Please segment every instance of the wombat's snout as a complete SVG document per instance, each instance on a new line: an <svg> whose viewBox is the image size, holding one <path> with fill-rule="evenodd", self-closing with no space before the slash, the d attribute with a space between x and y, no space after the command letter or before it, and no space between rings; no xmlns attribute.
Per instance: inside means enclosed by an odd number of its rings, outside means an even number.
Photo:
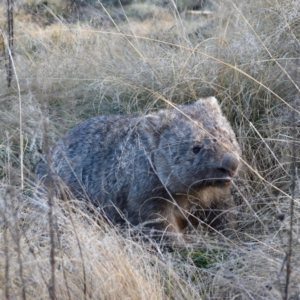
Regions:
<svg viewBox="0 0 300 300"><path fill-rule="evenodd" d="M222 169L227 172L230 177L233 177L236 173L238 169L239 164L239 160L234 154L230 153L226 153L223 157L222 161L221 162L221 169Z"/></svg>

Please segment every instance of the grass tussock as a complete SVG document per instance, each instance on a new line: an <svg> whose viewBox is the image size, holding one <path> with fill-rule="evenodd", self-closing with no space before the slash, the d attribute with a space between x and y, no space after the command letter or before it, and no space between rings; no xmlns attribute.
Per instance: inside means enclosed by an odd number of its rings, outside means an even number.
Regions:
<svg viewBox="0 0 300 300"><path fill-rule="evenodd" d="M294 158L297 171L300 154L300 105L299 101L300 5L297 0L279 1L211 1L206 2L200 14L186 9L178 9L173 1L137 1L128 5L112 7L91 2L84 6L66 6L65 2L45 6L31 2L16 2L14 21L13 85L8 89L5 70L8 39L5 29L6 17L4 6L0 8L0 52L0 249L0 298L45 299L56 297L62 299L278 299L285 296L286 278L286 252L289 246L291 183L295 179L293 233L289 296L299 298L299 247L297 239L299 228L299 174L292 176L291 163ZM53 217L54 238L51 243L47 196L35 197L36 185L33 178L34 165L45 151L45 139L52 144L69 129L82 120L98 114L132 113L143 114L169 105L168 100L174 104L194 102L198 97L216 96L235 131L242 149L244 165L233 187L233 196L236 203L237 231L229 238L202 228L186 249L167 253L150 244L136 241L130 234L121 234L102 221L97 222L86 212L54 198ZM56 261L51 265L51 248ZM44 121L48 124L45 132ZM296 146L293 154L292 143Z"/></svg>

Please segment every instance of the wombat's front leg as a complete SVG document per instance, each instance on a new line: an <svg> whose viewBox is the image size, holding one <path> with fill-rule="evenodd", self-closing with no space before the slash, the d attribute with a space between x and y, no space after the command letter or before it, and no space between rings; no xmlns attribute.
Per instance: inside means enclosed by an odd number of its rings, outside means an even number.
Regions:
<svg viewBox="0 0 300 300"><path fill-rule="evenodd" d="M157 217L153 217L151 220L147 221L142 224L144 233L154 240L159 244L170 246L181 247L185 245L185 241L182 234L181 225L179 221L178 216L174 213L174 209L169 209L167 214L160 213Z"/></svg>
<svg viewBox="0 0 300 300"><path fill-rule="evenodd" d="M195 226L199 225L199 221L202 221L212 228L223 233L228 234L234 230L236 226L236 216L234 212L234 207L235 207L233 199L227 199L220 202L213 202L210 206L206 207L196 206L192 209L191 214L189 219L191 223Z"/></svg>

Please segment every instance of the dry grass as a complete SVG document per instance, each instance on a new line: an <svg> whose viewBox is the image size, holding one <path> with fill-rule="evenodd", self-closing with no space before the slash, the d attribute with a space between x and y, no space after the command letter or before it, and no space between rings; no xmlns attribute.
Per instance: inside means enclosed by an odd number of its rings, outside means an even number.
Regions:
<svg viewBox="0 0 300 300"><path fill-rule="evenodd" d="M7 88L2 42L0 39L0 139L0 299L49 299L54 292L51 285L50 240L47 198L40 197L38 207L32 207L36 187L32 173L35 164L44 150L43 123L48 120L47 138L51 144L79 121L98 114L133 112L142 113L168 106L164 99L177 103L191 102L200 97L215 95L220 101L223 109L235 130L243 152L244 166L232 190L237 206L238 228L234 237L229 238L201 229L188 250L166 253L107 226L104 222L97 223L86 213L56 199L54 208L55 284L55 297L61 299L279 299L284 295L285 279L285 257L288 246L291 192L291 141L295 141L297 148L296 163L299 167L300 148L299 103L300 4L296 0L282 1L222 1L214 0L208 6L211 16L176 12L174 5L160 6L159 2L136 3L130 6L106 12L85 7L67 14L65 10L41 9L34 15L22 10L19 1L15 17L15 35L14 77L11 88ZM299 297L299 197L300 183L296 173L294 233L290 296ZM1 7L0 24L5 24L5 11ZM293 108L296 112L295 122L291 117ZM5 31L1 31L3 41L7 39ZM282 222L277 218L278 214L285 217Z"/></svg>

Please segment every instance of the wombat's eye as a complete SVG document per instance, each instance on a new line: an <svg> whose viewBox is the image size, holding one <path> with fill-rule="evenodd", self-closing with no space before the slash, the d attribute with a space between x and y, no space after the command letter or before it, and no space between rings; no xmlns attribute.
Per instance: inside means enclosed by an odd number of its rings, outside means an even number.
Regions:
<svg viewBox="0 0 300 300"><path fill-rule="evenodd" d="M193 147L193 151L196 155L197 154L200 152L201 148L200 146L197 146Z"/></svg>

